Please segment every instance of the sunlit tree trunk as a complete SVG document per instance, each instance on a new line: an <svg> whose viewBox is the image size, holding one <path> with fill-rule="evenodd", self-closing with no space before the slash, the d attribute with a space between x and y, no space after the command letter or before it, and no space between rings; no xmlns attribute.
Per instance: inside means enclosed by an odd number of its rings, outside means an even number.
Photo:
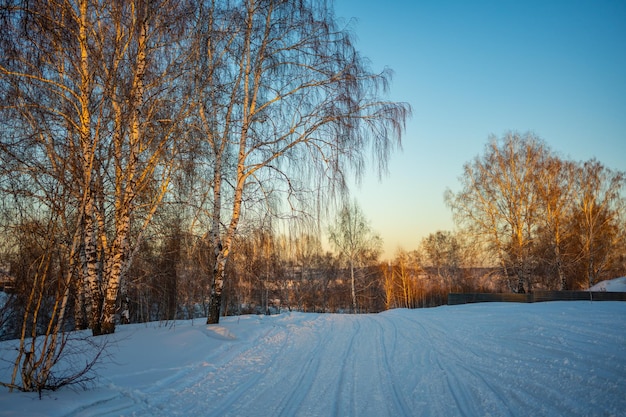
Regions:
<svg viewBox="0 0 626 417"><path fill-rule="evenodd" d="M385 297L385 309L388 310L395 307L395 303L394 296L395 296L394 287L393 271L391 261L389 261L385 264L381 264L383 276L384 281L383 286Z"/></svg>
<svg viewBox="0 0 626 417"><path fill-rule="evenodd" d="M115 193L115 237L113 241L107 258L106 273L106 286L103 296L101 333L106 334L113 333L115 329L115 315L117 298L123 273L129 261L130 252L129 243L131 215L135 201L140 176L138 165L143 144L146 140L144 136L145 132L141 127L142 121L141 109L144 104L144 80L146 68L146 57L148 22L148 9L140 0L135 6L134 14L135 27L137 31L136 50L133 62L134 66L132 82L130 86L129 107L125 110L130 114L129 123L128 143L125 147L126 136L123 132L125 128L120 110L116 111L118 119L117 127L120 131L115 133L114 155L116 176Z"/></svg>

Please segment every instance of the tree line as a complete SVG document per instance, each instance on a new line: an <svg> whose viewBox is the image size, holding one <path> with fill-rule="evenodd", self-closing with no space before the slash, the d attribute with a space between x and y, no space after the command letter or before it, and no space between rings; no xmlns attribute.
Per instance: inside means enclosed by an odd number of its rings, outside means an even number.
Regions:
<svg viewBox="0 0 626 417"><path fill-rule="evenodd" d="M460 178L461 188L458 192L446 191L446 201L452 211L460 232L468 238L500 268L510 290L520 293L531 291L535 288L562 290L587 288L604 279L620 276L626 269L626 225L625 198L626 174L606 167L596 159L580 162L564 159L551 150L546 143L534 134L511 132L500 138L491 137L483 153L464 165L463 174Z"/></svg>

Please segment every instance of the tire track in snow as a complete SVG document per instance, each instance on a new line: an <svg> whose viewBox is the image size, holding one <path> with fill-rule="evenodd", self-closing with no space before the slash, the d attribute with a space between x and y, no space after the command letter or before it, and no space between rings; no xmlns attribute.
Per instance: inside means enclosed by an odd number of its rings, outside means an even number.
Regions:
<svg viewBox="0 0 626 417"><path fill-rule="evenodd" d="M441 356L444 357L446 363L451 363L460 370L466 373L466 377L467 385L471 387L481 395L481 402L486 408L488 403L492 408L503 415L512 415L508 409L511 399L516 399L521 403L525 403L524 409L532 410L532 401L525 401L518 395L519 385L524 381L520 381L512 386L496 386L488 381L485 375L492 375L494 380L498 380L497 376L496 365L492 359L485 361L483 357L479 355L470 343L464 343L456 337L445 333L438 329L442 336L446 336L446 340L450 348L441 352ZM505 371L510 371L510 363L507 363ZM550 389L548 386L543 388Z"/></svg>
<svg viewBox="0 0 626 417"><path fill-rule="evenodd" d="M112 415L123 415L122 412L136 405L136 401L131 399L132 403L119 404L118 401L123 400L130 397L124 396L122 392L117 392L117 393L107 398L102 399L86 405L81 406L64 415L70 417L86 415L93 417L102 417ZM91 411L91 409L95 409L95 411Z"/></svg>
<svg viewBox="0 0 626 417"><path fill-rule="evenodd" d="M233 339L226 349L219 349L208 354L203 362L178 372L168 379L168 385L160 389L150 390L150 397L156 399L150 404L144 401L136 401L141 408L127 407L128 415L177 416L200 415L205 416L222 416L253 386L259 382L266 372L280 355L284 347L283 339L285 335L284 329L274 324L257 335L247 340ZM236 374L236 380L228 376Z"/></svg>
<svg viewBox="0 0 626 417"><path fill-rule="evenodd" d="M342 366L337 390L335 394L335 416L356 416L356 376L354 371L355 367L355 355L353 354L354 342L360 331L361 326L359 322L359 316L347 315L341 318L345 321L350 320L352 323L352 332L349 344L345 349L341 358ZM342 397L347 383L349 383L348 404L346 411L345 401ZM352 379L346 382L346 375L350 373ZM347 365L349 361L350 366Z"/></svg>
<svg viewBox="0 0 626 417"><path fill-rule="evenodd" d="M209 351L203 361L176 368L171 368L172 373L165 377L156 379L149 387L137 389L121 386L111 382L107 386L114 393L110 397L81 407L69 413L67 417L80 415L101 416L141 415L160 416L174 415L189 407L182 398L181 393L192 391L203 384L207 379L207 374L216 374L227 364L239 357L254 349L254 343L260 340L271 338L276 329L275 325L266 329L250 340L239 340L233 337L232 342L222 344L218 349ZM208 325L201 331L208 337L214 337L211 330L214 326ZM144 374L153 372L153 369L147 369L135 374ZM95 414L93 410L100 410L104 408L106 411ZM111 407L103 407L103 403L110 403ZM166 410L174 410L173 413ZM184 404L179 404L182 400Z"/></svg>
<svg viewBox="0 0 626 417"><path fill-rule="evenodd" d="M326 336L321 338L317 330L316 344L312 351L309 353L309 357L305 365L301 367L296 378L296 382L292 387L290 394L281 401L279 405L279 416L291 417L295 415L303 402L311 390L317 376L320 365L322 348L328 345L332 332L328 331L322 333ZM314 326L319 329L319 325Z"/></svg>
<svg viewBox="0 0 626 417"><path fill-rule="evenodd" d="M143 372L121 369L120 378L113 376L110 381L118 383L130 375L141 375L141 385L126 387L102 384L102 390L84 406L77 405L67 416L181 416L194 415L216 417L223 411L223 416L317 416L476 415L508 416L529 415L591 415L595 414L619 415L623 412L624 350L625 335L623 321L617 323L618 332L597 331L591 320L589 327L572 325L549 328L548 323L561 318L554 313L543 318L544 305L538 305L515 322L496 319L498 310L475 307L460 315L453 309L386 312L380 315L342 316L287 316L264 320L261 327L246 327L241 339L223 340L214 351L195 351L193 364L179 360L171 367L156 368L149 361ZM616 347L596 352L596 346L605 347L607 338ZM154 376L155 384L149 388L143 383ZM575 311L584 320L579 303ZM246 385L247 379L262 374ZM401 385L391 384L396 378Z"/></svg>
<svg viewBox="0 0 626 417"><path fill-rule="evenodd" d="M250 347L242 351L218 369L215 374L228 379L233 375L241 376L243 380L230 382L230 387L224 386L226 395L216 403L208 403L197 404L185 410L181 415L202 415L206 417L219 417L233 411L233 405L238 401L259 382L274 365L285 349L286 332L283 327L274 326L263 338L252 341ZM249 365L251 358L256 358L261 367L253 367ZM242 368L255 370L249 373L235 371L229 371L229 367L236 370ZM268 357L258 357L258 353L262 354L269 353ZM259 341L261 346L256 345Z"/></svg>
<svg viewBox="0 0 626 417"><path fill-rule="evenodd" d="M452 367L445 366L441 360L440 356L443 350L440 343L437 342L432 333L424 323L420 320L407 320L420 329L426 336L424 340L428 342L431 347L432 357L434 357L434 362L441 374L456 406L456 410L459 415L466 416L481 415L474 413L466 413L466 407L470 404L471 397L462 384L458 383L458 375L455 375L452 371Z"/></svg>
<svg viewBox="0 0 626 417"><path fill-rule="evenodd" d="M335 321L328 315L311 316L312 320L297 321L296 326L287 319L287 324L282 326L276 335L281 338L280 349L273 351L270 358L260 371L257 366L251 365L255 370L261 373L261 377L232 392L225 393L232 399L228 401L220 399L223 405L211 412L210 416L222 415L227 416L259 415L258 404L267 404L263 414L286 416L292 416L300 413L305 399L309 401L313 398L319 403L319 398L310 394L312 389L319 393L320 387L325 387L327 381L319 380L320 364L327 356L324 349L331 344L337 333L328 330L327 325L334 326ZM266 342L258 339L255 343L265 351ZM219 370L220 374L231 371ZM246 356L247 352L241 354Z"/></svg>
<svg viewBox="0 0 626 417"><path fill-rule="evenodd" d="M381 316L372 316L373 321L378 325L378 339L377 348L380 352L379 356L382 360L382 369L379 361L378 365L381 376L380 380L388 382L383 385L383 389L385 386L390 387L390 394L395 408L388 413L393 416L408 416L412 414L410 408L404 400L397 387L390 359L391 357L385 343L385 326L380 322ZM398 332L395 321L390 320L386 320L387 325L393 329L391 340L392 342L392 354L396 351Z"/></svg>
<svg viewBox="0 0 626 417"><path fill-rule="evenodd" d="M486 358L479 354L476 348L475 339L468 338L464 332L455 331L452 335L440 326L432 325L429 331L434 340L444 340L449 349L441 349L438 357L442 358L442 363L449 364L448 369L456 369L457 379L464 381L471 390L466 390L480 401L472 401L471 404L482 404L483 408L477 412L485 412L486 407L504 415L510 415L509 408L513 401L531 414L538 413L544 415L565 414L576 415L576 407L565 404L558 398L563 396L552 384L545 384L527 376L524 365L531 358L546 358L546 351L542 349L533 354L528 350L524 350L524 357L514 353L504 355L505 362L498 362L491 358ZM504 373L509 380L516 381L505 385L496 385L488 381L503 379ZM536 393L543 397L554 398L554 401L544 404L538 402L540 396L531 394ZM494 343L487 334L480 339L482 344ZM551 404L559 404L557 409L548 409ZM482 351L494 349L483 347ZM514 366L516 362L520 364L518 368Z"/></svg>
<svg viewBox="0 0 626 417"><path fill-rule="evenodd" d="M458 382L461 379L457 373L452 371L452 368L448 366L444 367L438 355L436 357L437 365L443 374L447 385L454 400L460 415L465 416L469 416L480 415L473 412L468 412L467 409L472 403L472 397L463 383Z"/></svg>
<svg viewBox="0 0 626 417"><path fill-rule="evenodd" d="M279 354L272 355L266 363L258 356L270 351L258 346L259 341L267 346L272 346L276 349L285 349L280 340L283 336L281 327L272 325L258 336L249 340L242 341L234 339L232 344L227 343L228 348L212 352L205 358L204 362L197 365L172 377L165 390L155 397L162 397L156 406L164 416L177 415L214 415L219 416L233 404L237 398L257 383L263 376L266 369L270 368ZM246 361L252 360L249 358L255 358L264 365L260 369L254 368L249 377L239 384L221 401L225 403L218 407L217 415L211 408L215 403L209 406L204 402L190 402L185 400L190 395L197 395L197 392L205 392L207 383L211 386L215 376L221 378L229 372L224 370L233 367L247 368ZM201 397L209 398L216 393L209 392ZM205 414L208 408L211 414ZM232 397L233 401L225 401ZM229 383L225 380L223 386Z"/></svg>
<svg viewBox="0 0 626 417"><path fill-rule="evenodd" d="M470 325L461 328L453 326L453 332L447 327L445 322L440 322L433 316L428 319L420 317L402 317L401 319L422 330L433 349L431 362L446 377L442 379L457 405L467 403L459 410L464 415L516 415L511 409L525 409L529 414L540 415L578 415L575 403L569 403L556 384L541 380L542 375L537 375L538 378L528 378L525 365L528 361L545 360L546 354L541 343L536 345L541 349L534 350L534 342L528 344L526 338L521 338L530 349L506 351L508 342L502 342L487 331L482 338L470 337L478 331L483 332L487 330ZM484 357L484 351L499 352L495 357ZM551 401L541 403L541 398L549 397ZM498 384L493 381L507 381L507 384Z"/></svg>
<svg viewBox="0 0 626 417"><path fill-rule="evenodd" d="M482 415L481 410L474 409L474 397L472 393L468 388L466 384L468 375L459 375L456 368L459 362L455 361L442 361L442 356L446 356L446 351L449 350L449 340L446 336L442 339L439 335L435 336L429 327L425 324L423 320L404 319L419 329L427 336L423 340L430 345L431 351L431 360L437 367L443 379L456 406L456 412L462 416L471 416ZM473 376L474 372L470 372L468 376Z"/></svg>
<svg viewBox="0 0 626 417"><path fill-rule="evenodd" d="M472 345L468 343L463 343L458 339L458 335L447 333L439 327L433 325L429 328L421 322L414 321L428 334L429 341L442 341L446 346L439 342L436 358L439 369L445 373L447 384L457 400L457 406L460 399L465 404L475 404L474 397L481 393L492 393L496 400L491 400L491 404L500 413L507 408L507 395L500 389L487 382L483 374L487 370L489 370L489 365L485 363L485 367L481 367L482 357L474 350ZM473 410L466 415L476 415L475 413L484 413L484 410ZM480 398L480 402L485 406L486 398ZM459 371L464 374L462 377ZM464 408L460 408L462 413ZM485 390L481 387L488 388ZM471 387L471 390L466 387Z"/></svg>

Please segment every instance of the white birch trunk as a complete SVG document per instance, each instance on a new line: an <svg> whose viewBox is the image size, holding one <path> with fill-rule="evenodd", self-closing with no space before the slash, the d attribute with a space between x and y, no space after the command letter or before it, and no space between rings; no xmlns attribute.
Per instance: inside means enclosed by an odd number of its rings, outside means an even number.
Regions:
<svg viewBox="0 0 626 417"><path fill-rule="evenodd" d="M115 204L115 240L111 246L106 269L106 285L102 309L101 330L102 334L114 333L116 320L116 304L120 286L129 256L130 215L133 210L134 199L137 192L137 176L139 156L141 152L142 131L141 126L141 109L144 99L144 78L146 66L147 24L145 11L138 8L136 12L139 26L139 32L137 43L136 67L131 92L131 113L129 139L129 152L125 169L117 169ZM121 167L124 157L121 144L117 143L115 157L118 162L118 167ZM121 133L117 138L121 141L125 138Z"/></svg>

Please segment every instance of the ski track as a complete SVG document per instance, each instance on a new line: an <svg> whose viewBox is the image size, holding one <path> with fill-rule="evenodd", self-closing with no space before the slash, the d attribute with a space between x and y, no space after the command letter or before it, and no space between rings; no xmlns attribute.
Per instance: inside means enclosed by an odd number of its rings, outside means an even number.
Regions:
<svg viewBox="0 0 626 417"><path fill-rule="evenodd" d="M385 387L391 387L387 389L392 400L394 407L389 410L389 415L401 415L406 416L411 415L411 411L398 387L399 379L395 377L395 373L390 360L394 355L397 346L398 332L397 326L395 322L391 320L385 320L386 327L381 322L378 316L376 322L379 328L379 340L378 344L379 350L377 357L382 358L382 364L378 363L381 376L380 380L385 381ZM385 328L391 328L392 334L389 339L385 337ZM391 349L386 348L386 340L391 340Z"/></svg>
<svg viewBox="0 0 626 417"><path fill-rule="evenodd" d="M355 391L354 386L355 382L354 373L354 367L355 363L353 354L354 342L360 330L360 326L359 322L355 320L353 324L353 329L350 340L347 346L343 351L342 359L340 363L342 367L339 376L340 376L334 403L336 404L336 407L334 415L354 415L354 406L352 398Z"/></svg>
<svg viewBox="0 0 626 417"><path fill-rule="evenodd" d="M452 326L437 315L428 316L416 315L399 317L399 328L418 328L423 334L423 349L429 350L432 360L423 362L423 366L434 365L439 368L455 407L450 409L441 408L445 401L440 401L440 406L427 414L445 415L496 415L500 416L553 415L585 416L590 410L579 408L581 404L600 403L595 398L609 398L619 404L623 394L617 387L624 386L625 360L599 355L594 350L598 338L614 339L612 343L624 353L626 337L622 331L609 335L590 326L577 326L574 332L567 328L556 334L543 334L541 330L547 324L539 312L531 317L532 323L511 323L513 329L517 326L530 331L505 332L500 328L479 327L469 322L466 327ZM600 415L624 415L617 405L612 412L600 412ZM591 376L577 369L588 369L588 364L592 364L592 370L598 369ZM481 337L476 337L476 332L483 333ZM607 404L605 409L610 410L612 406ZM489 357L485 352L493 352ZM563 389L564 383L569 388Z"/></svg>
<svg viewBox="0 0 626 417"><path fill-rule="evenodd" d="M180 367L144 369L130 367L127 372L109 377L97 395L56 416L78 417L155 416L251 417L273 415L280 417L351 416L461 416L586 415L590 408L580 408L580 404L600 404L598 415L623 415L626 362L626 336L623 322L612 335L593 327L593 320L583 315L593 311L577 312L589 325L570 324L555 328L550 322L554 317L543 317L539 305L536 313L523 316L521 320L509 323L498 317L497 306L485 308L486 314L477 306L462 311L480 319L476 324L454 316L454 308L414 311L400 310L368 315L344 315L285 313L277 316L243 319L241 327L232 319L223 326L200 326L181 331L183 339L190 336L217 339L199 361L193 360ZM128 387L123 384L139 374L147 385ZM597 353L598 339L606 346L615 346Z"/></svg>
<svg viewBox="0 0 626 417"><path fill-rule="evenodd" d="M225 343L217 349L210 351L202 362L179 368L167 377L157 380L147 388L132 389L109 382L108 388L115 393L109 397L86 406L82 406L65 415L69 417L93 416L98 417L129 416L186 416L190 415L221 416L237 400L237 396L243 394L261 378L263 372L280 354L273 354L265 361L259 359L259 353L271 352L268 345L280 350L284 347L279 339L282 335L276 327L269 327L259 337L239 343ZM226 378L229 372L248 376L229 391L222 388L214 389L213 384L221 378ZM212 386L207 398L213 397L217 393L227 393L220 406L214 409L215 402L208 404L202 401L206 397L201 394L207 386ZM259 361L262 367L249 366ZM149 373L153 370L145 370L140 373ZM123 376L138 374L132 373ZM245 372L240 370L246 368Z"/></svg>
<svg viewBox="0 0 626 417"><path fill-rule="evenodd" d="M317 337L314 348L308 353L304 364L297 372L295 383L290 385L291 389L283 399L278 404L279 417L290 417L295 415L299 409L307 395L310 393L320 366L321 358L320 352L323 350L324 344L328 343L330 332L326 332L326 337ZM294 348L297 344L292 340L292 345Z"/></svg>
<svg viewBox="0 0 626 417"><path fill-rule="evenodd" d="M209 417L217 417L229 415L235 407L236 403L242 401L261 383L265 375L269 374L277 361L284 355L286 334L283 328L275 326L260 340L255 340L250 347L242 351L231 360L227 362L213 373L195 384L187 397L182 399L183 403L192 403L191 407L183 408L184 413L176 414L181 416L203 415ZM168 409L166 415L173 415L178 411ZM203 398L200 402L192 399ZM216 391L219 395L215 398Z"/></svg>

